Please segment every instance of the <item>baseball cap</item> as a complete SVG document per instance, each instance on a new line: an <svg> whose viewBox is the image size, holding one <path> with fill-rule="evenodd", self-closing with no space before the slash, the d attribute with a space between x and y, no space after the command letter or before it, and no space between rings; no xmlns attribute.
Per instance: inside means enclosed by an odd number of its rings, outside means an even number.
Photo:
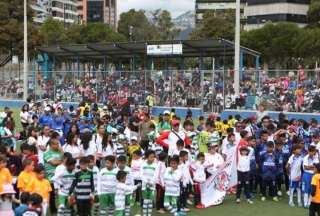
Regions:
<svg viewBox="0 0 320 216"><path fill-rule="evenodd" d="M165 110L163 113L163 115L170 115L170 111L169 110Z"/></svg>
<svg viewBox="0 0 320 216"><path fill-rule="evenodd" d="M136 136L132 136L134 137L131 137L131 141L138 141L137 137Z"/></svg>

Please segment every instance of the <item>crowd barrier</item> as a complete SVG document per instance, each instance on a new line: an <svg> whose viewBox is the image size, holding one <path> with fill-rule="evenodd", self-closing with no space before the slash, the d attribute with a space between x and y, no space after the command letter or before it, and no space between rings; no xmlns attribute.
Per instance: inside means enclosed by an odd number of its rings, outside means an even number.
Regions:
<svg viewBox="0 0 320 216"><path fill-rule="evenodd" d="M158 116L166 110L170 110L174 108L176 113L178 117L184 118L187 114L188 110L189 109L185 107L172 107L154 106L152 110L152 115L157 116ZM224 110L220 115L222 119L227 119L229 115L233 115L234 116L238 114L243 118L246 118L251 116L255 116L257 111L249 110ZM319 123L320 121L320 114L316 113L306 113L288 112L284 112L288 117L289 120L294 118L297 119L303 119L307 121L308 121L312 118L313 118L317 119ZM16 100L0 99L0 107L2 108L6 107L6 106L11 108L20 109L25 102L22 100ZM202 115L205 115L202 109L198 108L190 108L191 109L193 118L195 119ZM64 107L64 108L68 108L71 104L72 105L77 108L78 103L68 102L64 102L62 103ZM274 119L278 119L278 116L280 112L270 111L269 110L269 115Z"/></svg>

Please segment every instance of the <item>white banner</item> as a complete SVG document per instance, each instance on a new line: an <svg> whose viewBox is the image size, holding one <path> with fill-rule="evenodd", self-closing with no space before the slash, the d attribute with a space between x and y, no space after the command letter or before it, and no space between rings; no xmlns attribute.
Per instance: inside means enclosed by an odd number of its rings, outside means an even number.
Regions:
<svg viewBox="0 0 320 216"><path fill-rule="evenodd" d="M181 55L183 51L183 47L182 44L164 44L162 45L147 45L147 55Z"/></svg>
<svg viewBox="0 0 320 216"><path fill-rule="evenodd" d="M201 202L206 208L212 206L218 205L222 203L226 195L226 191L237 184L237 166L236 157L231 157L224 165L224 166L219 169L207 179L205 183L201 184Z"/></svg>

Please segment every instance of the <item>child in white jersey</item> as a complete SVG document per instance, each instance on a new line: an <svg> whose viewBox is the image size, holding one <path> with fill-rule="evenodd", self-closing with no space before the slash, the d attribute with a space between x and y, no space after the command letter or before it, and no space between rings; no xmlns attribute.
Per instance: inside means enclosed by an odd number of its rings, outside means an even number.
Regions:
<svg viewBox="0 0 320 216"><path fill-rule="evenodd" d="M115 186L117 183L116 175L118 175L114 166L115 161L115 157L110 155L105 158L105 168L101 169L101 170L98 175L98 189L97 189L99 197L100 205L100 215L106 215L107 211L109 216L112 216L114 212L114 201L116 189Z"/></svg>
<svg viewBox="0 0 320 216"><path fill-rule="evenodd" d="M288 160L287 169L289 173L290 182L289 195L289 205L291 206L295 206L294 202L293 201L293 196L295 189L297 192L297 197L298 205L302 207L301 200L301 168L303 160L303 159L300 153L301 153L301 148L299 145L295 145L294 147L293 145L292 153L293 153Z"/></svg>
<svg viewBox="0 0 320 216"><path fill-rule="evenodd" d="M131 169L128 165L127 167L127 157L122 155L117 158L117 166L116 171L125 171L127 175L126 176L126 185L131 186L135 185L134 184L134 182L132 174ZM125 216L130 216L132 201L133 191L128 190L127 192L126 190L126 195L125 212Z"/></svg>
<svg viewBox="0 0 320 216"><path fill-rule="evenodd" d="M134 181L134 185L140 184L142 183L140 171L141 167L143 163L144 162L142 158L142 154L141 150L137 150L133 152L133 154L131 164L131 171ZM140 205L142 201L141 194L141 190L139 187L136 191L136 195L135 199L136 203L140 203L138 204Z"/></svg>
<svg viewBox="0 0 320 216"><path fill-rule="evenodd" d="M201 189L200 184L205 182L206 178L206 175L204 165L205 157L204 153L198 153L197 158L197 160L191 164L191 168L193 176L193 178L194 186L193 184L194 190L194 202L195 206L197 209L201 209L205 207L204 206L201 202Z"/></svg>
<svg viewBox="0 0 320 216"><path fill-rule="evenodd" d="M127 194L131 194L136 190L139 185L135 185L135 186L126 184L127 178L127 172L122 170L119 170L116 176L118 182L116 186L115 201L115 216L123 216L127 215L127 212L125 210L127 209L126 204L126 200Z"/></svg>
<svg viewBox="0 0 320 216"><path fill-rule="evenodd" d="M172 215L176 216L180 215L177 212L177 202L179 197L180 191L180 183L182 178L182 174L180 170L181 169L178 169L179 160L179 156L175 155L173 155L170 160L170 167L167 168L164 177L165 190L164 205L164 206L168 212L169 211Z"/></svg>
<svg viewBox="0 0 320 216"><path fill-rule="evenodd" d="M54 181L57 186L58 190L59 200L58 212L57 216L68 216L73 214L73 209L72 207L68 205L68 193L71 187L71 185L75 178L75 169L76 161L74 158L70 157L66 159L65 164L65 168L62 174L58 176L57 177Z"/></svg>
<svg viewBox="0 0 320 216"><path fill-rule="evenodd" d="M311 181L314 174L315 168L315 164L319 163L319 159L317 155L317 153L316 146L312 145L311 144L308 148L308 153L303 159L303 167L302 186L302 191L304 196L303 199L303 204L305 208L309 208L309 207L311 203Z"/></svg>
<svg viewBox="0 0 320 216"><path fill-rule="evenodd" d="M140 171L140 175L142 179L142 184L143 204L143 216L151 216L152 214L153 202L155 193L157 176L157 170L158 166L155 160L156 155L154 151L152 150L147 150L145 153L145 160L141 167Z"/></svg>

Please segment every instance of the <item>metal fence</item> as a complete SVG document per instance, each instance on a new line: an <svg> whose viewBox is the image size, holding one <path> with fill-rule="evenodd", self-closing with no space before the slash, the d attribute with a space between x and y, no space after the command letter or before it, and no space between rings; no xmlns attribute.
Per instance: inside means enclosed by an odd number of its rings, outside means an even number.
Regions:
<svg viewBox="0 0 320 216"><path fill-rule="evenodd" d="M233 88L233 70L166 70L148 71L144 70L136 71L102 71L98 70L86 71L58 71L43 73L31 67L28 78L29 95L37 100L47 98L51 100L59 99L66 102L79 102L83 100L89 100L100 103L118 102L125 98L129 99L132 104L145 105L147 96L151 95L154 99L154 105L178 107L191 107L203 108L204 112L220 112L225 108L248 109L256 109L260 103L264 103L268 110L310 112L317 111L316 105L318 101L320 81L319 70L282 70L258 71L249 69L241 71L241 95L235 96ZM16 70L6 71L2 70L0 76L0 97L8 99L21 99L23 94L23 88L22 73Z"/></svg>

